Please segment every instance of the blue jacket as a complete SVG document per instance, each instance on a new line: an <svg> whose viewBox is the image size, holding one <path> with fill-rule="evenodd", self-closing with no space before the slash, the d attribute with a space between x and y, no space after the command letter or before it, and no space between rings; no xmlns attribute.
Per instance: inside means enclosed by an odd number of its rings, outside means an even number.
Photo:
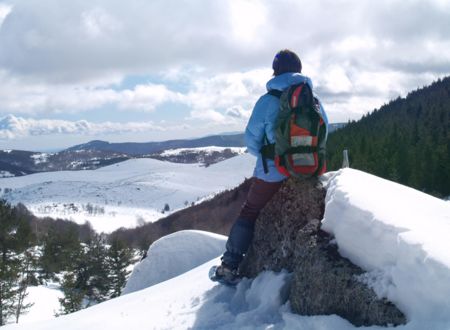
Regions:
<svg viewBox="0 0 450 330"><path fill-rule="evenodd" d="M260 151L264 143L264 135L266 135L269 143L275 143L274 127L277 117L279 106L279 98L268 94L261 96L255 105L245 131L245 139L247 146L249 152L258 158L254 171L253 176L268 182L279 182L287 177L280 173L276 168L273 160L267 160L268 170L268 174L264 173L262 159ZM284 73L269 80L266 86L268 91L273 90L283 91L292 85L304 82L310 85L311 89L314 87L310 78L298 73ZM328 120L325 111L320 103L321 111L328 131Z"/></svg>

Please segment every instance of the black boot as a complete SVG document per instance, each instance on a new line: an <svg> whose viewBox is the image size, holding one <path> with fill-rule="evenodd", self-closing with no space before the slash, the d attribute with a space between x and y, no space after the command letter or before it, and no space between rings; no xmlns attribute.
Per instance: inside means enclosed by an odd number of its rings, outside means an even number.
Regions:
<svg viewBox="0 0 450 330"><path fill-rule="evenodd" d="M238 284L241 278L238 273L238 269L233 269L227 266L226 264L222 263L222 264L218 266L214 266L210 269L209 276L212 281L218 282L222 284L230 286L234 286Z"/></svg>

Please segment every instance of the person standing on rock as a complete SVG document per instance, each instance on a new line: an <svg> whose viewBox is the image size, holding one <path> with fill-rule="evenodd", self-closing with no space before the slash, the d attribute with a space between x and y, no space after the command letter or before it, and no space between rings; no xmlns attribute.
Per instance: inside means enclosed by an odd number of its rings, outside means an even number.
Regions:
<svg viewBox="0 0 450 330"><path fill-rule="evenodd" d="M240 277L238 271L239 266L252 241L253 237L255 222L261 210L280 188L283 182L288 177L278 171L273 160L263 158L261 151L264 146L275 142L275 134L274 129L280 104L279 94L291 86L304 83L313 89L311 78L301 74L302 66L300 59L294 52L286 49L278 52L273 61L273 76L266 84L268 92L259 98L255 105L245 131L245 140L249 152L258 158L253 174L252 183L247 198L238 217L232 227L226 245L226 251L223 255L221 265L213 267L210 272L210 278L214 281L232 285L237 283ZM328 124L327 117L321 105L320 111L327 127Z"/></svg>

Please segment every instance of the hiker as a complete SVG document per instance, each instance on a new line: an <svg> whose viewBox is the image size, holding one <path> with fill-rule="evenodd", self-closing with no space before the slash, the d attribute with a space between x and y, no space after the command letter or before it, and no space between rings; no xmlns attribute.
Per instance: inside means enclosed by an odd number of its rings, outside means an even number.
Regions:
<svg viewBox="0 0 450 330"><path fill-rule="evenodd" d="M264 158L261 151L264 146L275 142L275 136L274 129L280 105L280 93L291 86L303 83L309 85L312 96L313 85L310 78L301 74L302 66L300 59L294 52L286 49L277 53L272 64L273 76L266 84L268 93L261 96L255 105L245 131L245 139L248 150L252 155L256 156L257 160L253 175L252 182L247 198L237 219L231 229L226 246L226 251L223 256L221 265L213 267L210 274L212 280L218 281L227 284L233 284L239 280L238 268L252 241L255 222L261 210L279 189L287 176L281 173L275 165L274 160ZM321 104L317 101L326 128L328 123L326 115Z"/></svg>

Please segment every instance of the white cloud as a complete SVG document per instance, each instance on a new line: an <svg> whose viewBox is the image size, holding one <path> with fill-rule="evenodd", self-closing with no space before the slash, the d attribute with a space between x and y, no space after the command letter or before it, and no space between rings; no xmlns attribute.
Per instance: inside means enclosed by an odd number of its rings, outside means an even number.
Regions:
<svg viewBox="0 0 450 330"><path fill-rule="evenodd" d="M7 15L11 12L12 8L12 6L5 4L0 3L0 28L2 24Z"/></svg>
<svg viewBox="0 0 450 330"><path fill-rule="evenodd" d="M45 81L71 83L83 81L114 72L129 73L156 72L168 69L178 63L216 63L217 55L230 53L232 45L226 40L230 24L229 19L222 14L227 11L228 6L226 2L212 1L201 1L193 4L172 0L156 1L134 0L127 2L115 0L72 1L63 3L57 0L42 0L38 3L18 1L2 28L0 36L0 48L8 50L0 54L0 65L14 73L38 78Z"/></svg>
<svg viewBox="0 0 450 330"><path fill-rule="evenodd" d="M42 0L38 2L17 1L2 27L0 38L0 65L14 73L30 76L46 81L73 83L113 73L124 75L132 73L157 73L178 67L195 66L206 68L205 73L214 75L222 72L248 70L269 66L274 53L281 48L292 48L300 54L308 71L308 61L314 61L317 56L325 69L329 64L348 60L363 67L396 63L406 55L419 54L418 62L423 63L422 70L434 70L427 65L429 56L441 62L448 58L448 46L438 52L422 47L428 40L438 43L450 40L450 5L442 1L420 1L382 0L375 3L367 1L345 1L331 2L324 0L314 2L291 0L274 1L264 0L182 2L175 0L133 0L126 2L118 0L100 0L63 2L56 0Z"/></svg>
<svg viewBox="0 0 450 330"><path fill-rule="evenodd" d="M119 32L123 28L123 24L117 19L111 15L105 10L102 8L94 8L81 13L81 26L87 36L94 39L99 38L105 37L114 38L114 34Z"/></svg>
<svg viewBox="0 0 450 330"><path fill-rule="evenodd" d="M185 101L190 107L194 109L191 113L191 117L198 119L213 120L227 122L233 118L246 119L249 115L243 115L251 110L259 97L266 92L265 85L266 81L270 78L271 71L266 69L262 69L243 72L238 72L222 74L209 78L199 78L194 80L192 89L185 96ZM241 116L230 116L231 113L237 114L235 110L230 113L230 109L241 109ZM213 115L211 111L217 112L227 113L227 117L223 116Z"/></svg>
<svg viewBox="0 0 450 330"><path fill-rule="evenodd" d="M331 92L335 94L347 93L351 93L353 89L353 84L348 75L347 70L343 66L333 65L326 70L326 74L321 77L318 81L320 86Z"/></svg>
<svg viewBox="0 0 450 330"><path fill-rule="evenodd" d="M270 70L253 70L246 72L235 72L209 77L186 77L188 90L184 93L174 91L162 84L154 84L150 83L137 85L132 89L119 90L106 87L95 88L91 86L77 85L58 85L34 84L18 79L13 79L8 75L0 73L0 83L3 87L0 91L0 113L44 114L61 113L77 113L91 111L103 106L112 106L116 105L119 109L145 112L153 111L164 103L174 103L186 105L196 113L191 116L197 119L203 117L199 114L208 111L215 111L219 114L234 107L241 109L251 110L258 97L265 92L265 83L270 77ZM204 119L209 120L214 116L217 120L220 116L207 114Z"/></svg>
<svg viewBox="0 0 450 330"><path fill-rule="evenodd" d="M195 120L199 119L203 121L207 121L214 124L226 124L227 122L226 117L222 114L216 111L212 110L192 110L190 114L190 120Z"/></svg>
<svg viewBox="0 0 450 330"><path fill-rule="evenodd" d="M267 11L264 5L260 1L254 0L242 0L240 1L230 1L230 15L232 32L235 39L250 43L256 43L262 39L259 36L259 31L263 29L263 25L267 23Z"/></svg>
<svg viewBox="0 0 450 330"><path fill-rule="evenodd" d="M128 109L148 111L153 111L158 106L167 102L183 102L183 97L181 93L174 92L170 90L165 86L160 84L148 84L146 85L138 85L132 90L124 90L117 93L117 96L119 107L123 109Z"/></svg>
<svg viewBox="0 0 450 330"><path fill-rule="evenodd" d="M157 107L167 102L183 102L182 94L169 90L166 86L159 84L152 84L138 85L131 89L119 90L108 87L95 87L81 84L75 85L51 85L35 83L31 83L25 80L11 78L10 76L0 72L0 84L2 87L0 90L0 114L12 113L33 114L72 113L76 113L92 111L99 107L116 105L121 109L125 110L152 111Z"/></svg>
<svg viewBox="0 0 450 330"><path fill-rule="evenodd" d="M350 35L350 36L344 38L344 39L333 42L331 46L337 50L335 51L349 53L360 50L372 50L376 48L378 42L374 37L369 35L367 36Z"/></svg>
<svg viewBox="0 0 450 330"><path fill-rule="evenodd" d="M30 136L37 136L59 134L84 135L90 135L92 136L102 134L102 135L145 132L152 131L163 131L166 129L151 122L139 122L117 123L112 122L94 123L83 120L73 122L62 120L52 120L44 119L40 120L30 119L9 115L0 119L0 139L6 140L20 138Z"/></svg>

